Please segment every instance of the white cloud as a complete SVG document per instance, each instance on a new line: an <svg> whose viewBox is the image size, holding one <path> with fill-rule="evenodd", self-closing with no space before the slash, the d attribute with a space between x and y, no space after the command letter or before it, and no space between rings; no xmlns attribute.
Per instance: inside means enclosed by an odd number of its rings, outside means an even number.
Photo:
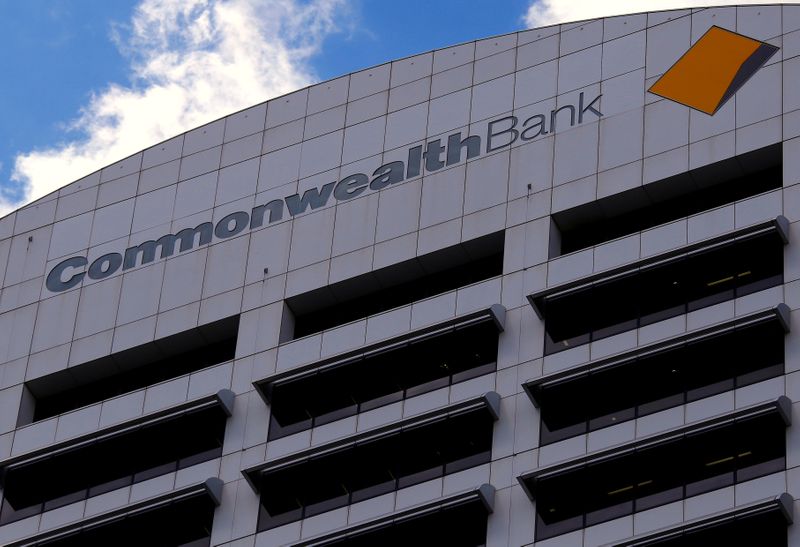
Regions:
<svg viewBox="0 0 800 547"><path fill-rule="evenodd" d="M694 7L706 7L712 5L731 5L721 0L641 0L635 1L623 0L533 0L523 18L527 27L532 28L554 24L622 14ZM740 5L751 4L764 4L763 0L737 0L736 4Z"/></svg>
<svg viewBox="0 0 800 547"><path fill-rule="evenodd" d="M21 200L0 189L0 216L102 167L164 139L229 113L304 86L315 79L308 59L319 51L323 38L337 30L337 22L346 8L344 0L142 0L135 9L130 23L115 30L115 41L130 63L132 84L128 86L113 84L95 94L68 126L67 140L57 145L20 154L16 157L11 179L23 186L24 195Z"/></svg>

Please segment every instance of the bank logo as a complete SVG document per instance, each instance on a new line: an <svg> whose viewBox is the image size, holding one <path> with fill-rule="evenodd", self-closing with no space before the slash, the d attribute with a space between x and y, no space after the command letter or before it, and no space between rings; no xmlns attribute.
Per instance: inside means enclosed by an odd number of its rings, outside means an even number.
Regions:
<svg viewBox="0 0 800 547"><path fill-rule="evenodd" d="M664 73L648 91L655 94L711 115L717 112L736 92L751 77L778 51L778 47L741 35L713 25L666 73Z"/></svg>

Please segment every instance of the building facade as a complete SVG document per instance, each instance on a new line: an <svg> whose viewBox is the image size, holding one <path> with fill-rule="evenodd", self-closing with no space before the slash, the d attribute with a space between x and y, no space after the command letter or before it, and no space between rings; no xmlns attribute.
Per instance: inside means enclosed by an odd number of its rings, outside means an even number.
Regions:
<svg viewBox="0 0 800 547"><path fill-rule="evenodd" d="M0 544L15 546L135 545L260 547L286 545L594 546L599 545L800 545L800 531L793 523L800 489L800 346L800 5L763 5L654 12L545 27L472 42L399 60L327 81L227 116L118 161L0 219Z"/></svg>

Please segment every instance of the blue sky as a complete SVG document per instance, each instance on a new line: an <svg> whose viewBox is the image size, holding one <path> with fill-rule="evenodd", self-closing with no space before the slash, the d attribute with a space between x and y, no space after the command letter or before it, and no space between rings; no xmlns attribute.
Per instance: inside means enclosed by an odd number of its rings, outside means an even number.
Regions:
<svg viewBox="0 0 800 547"><path fill-rule="evenodd" d="M127 20L135 2L126 0L103 1L27 0L23 2L0 2L0 43L4 52L0 57L0 70L5 85L0 86L0 112L3 121L0 125L0 185L13 187L9 180L16 154L37 147L47 146L64 138L63 125L74 117L92 90L102 88L108 81L126 79L127 69L118 51L109 40L111 22Z"/></svg>
<svg viewBox="0 0 800 547"><path fill-rule="evenodd" d="M703 0L605 0L437 0L181 0L0 0L0 70L4 85L0 86L0 215L147 146L218 117L294 89L389 60L461 42L541 25L611 14L703 4Z"/></svg>

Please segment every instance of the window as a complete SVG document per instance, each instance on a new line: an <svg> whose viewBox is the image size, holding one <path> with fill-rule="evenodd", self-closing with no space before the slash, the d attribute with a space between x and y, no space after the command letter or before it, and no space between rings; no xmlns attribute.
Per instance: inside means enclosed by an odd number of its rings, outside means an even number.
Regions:
<svg viewBox="0 0 800 547"><path fill-rule="evenodd" d="M164 338L27 382L26 387L32 398L33 414L21 418L21 425L34 421L38 421L157 383L181 376L234 359L239 320L238 315Z"/></svg>
<svg viewBox="0 0 800 547"><path fill-rule="evenodd" d="M489 509L485 500L473 495L465 499L457 499L377 521L370 521L363 525L328 538L322 538L298 544L297 547L373 547L377 545L385 547L406 547L419 542L422 537L426 545L446 545L450 547L482 547L486 544L487 522Z"/></svg>
<svg viewBox="0 0 800 547"><path fill-rule="evenodd" d="M210 478L204 483L180 489L169 494L127 506L122 509L101 514L37 535L32 538L12 543L7 547L78 547L107 545L128 546L155 545L173 547L210 547L214 511L219 502L223 483L218 478Z"/></svg>
<svg viewBox="0 0 800 547"><path fill-rule="evenodd" d="M554 288L530 297L535 309L545 320L545 354L552 354L575 346L604 338L781 284L783 279L783 246L786 241L781 219L774 222L732 235L725 239L682 250L680 254L659 257L627 267L622 271L563 288Z"/></svg>
<svg viewBox="0 0 800 547"><path fill-rule="evenodd" d="M3 467L2 482L4 497L0 514L0 525L8 523L200 463L221 456L226 421L230 409L215 396L142 423L127 424L124 429L99 432L90 437L9 462Z"/></svg>
<svg viewBox="0 0 800 547"><path fill-rule="evenodd" d="M562 469L542 470L520 478L536 501L537 513L536 536L537 541L720 488L749 480L785 469L785 432L789 402L784 397L777 404L722 422L621 449L604 456L586 459L580 464L572 464Z"/></svg>
<svg viewBox="0 0 800 547"><path fill-rule="evenodd" d="M766 547L787 547L787 525L791 523L792 508L794 501L790 494L784 493L773 498L762 501L740 505L731 511L685 525L656 532L644 537L640 536L630 540L617 543L616 547L699 547L709 545L756 545Z"/></svg>
<svg viewBox="0 0 800 547"><path fill-rule="evenodd" d="M785 322L783 307L652 347L641 348L631 354L594 364L568 374L538 380L525 385L526 390L540 410L542 422L540 441L542 445L606 427L783 374Z"/></svg>
<svg viewBox="0 0 800 547"><path fill-rule="evenodd" d="M731 203L782 187L782 145L777 144L642 186L553 214L556 231L552 257L572 252Z"/></svg>
<svg viewBox="0 0 800 547"><path fill-rule="evenodd" d="M333 363L323 361L298 374L294 373L288 377L265 380L256 384L271 406L269 436L271 440L423 393L495 371L499 332L504 314L502 308L495 306L488 310L370 346L350 356L340 357Z"/></svg>
<svg viewBox="0 0 800 547"><path fill-rule="evenodd" d="M301 337L337 326L467 285L502 275L504 235L501 231L427 254L299 295L288 298L286 302L291 320L285 323L293 325L292 332L282 332L282 341Z"/></svg>
<svg viewBox="0 0 800 547"><path fill-rule="evenodd" d="M321 447L303 457L292 457L288 461L274 462L244 472L261 494L258 530L262 531L455 472L489 462L491 458L492 428L495 415L485 398L479 403L473 402L459 410L450 410L448 414L436 413L397 425L382 433L367 433L331 447Z"/></svg>

